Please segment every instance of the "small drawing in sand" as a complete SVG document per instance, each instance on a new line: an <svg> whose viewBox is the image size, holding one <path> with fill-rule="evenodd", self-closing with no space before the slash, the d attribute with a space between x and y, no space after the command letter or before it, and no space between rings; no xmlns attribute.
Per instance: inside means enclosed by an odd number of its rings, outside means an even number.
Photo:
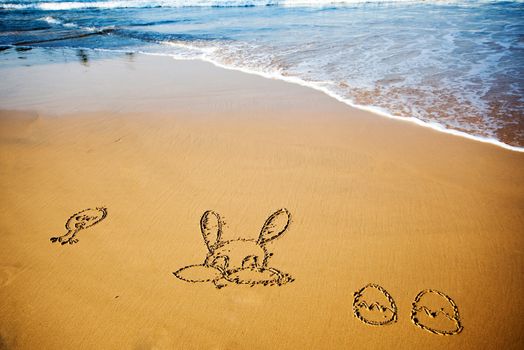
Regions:
<svg viewBox="0 0 524 350"><path fill-rule="evenodd" d="M450 297L443 293L435 290L427 289L420 292L416 297L412 305L411 319L414 324L423 329L434 334L441 335L454 335L460 333L463 329L460 319L458 308L454 301Z"/></svg>
<svg viewBox="0 0 524 350"><path fill-rule="evenodd" d="M287 229L290 223L291 216L287 209L280 209L271 215L265 222L257 239L240 238L231 240L222 240L223 222L219 214L213 211L206 211L201 218L200 227L208 252L202 264L197 264L184 267L175 272L174 275L181 280L193 283L202 282L211 282L219 289L229 284L246 285L254 286L259 285L267 286L276 285L281 286L294 280L290 275L268 266L270 257L274 254L268 252L268 243L281 236Z"/></svg>
<svg viewBox="0 0 524 350"><path fill-rule="evenodd" d="M94 209L90 208L89 209L85 209L72 215L67 221L65 225L67 232L65 235L50 238L51 242L59 242L63 245L68 243L73 244L78 242L78 238L76 238L77 233L82 230L90 227L98 223L104 219L107 215L107 208L102 207L98 207Z"/></svg>
<svg viewBox="0 0 524 350"><path fill-rule="evenodd" d="M362 322L369 325L379 326L391 324L397 321L397 307L391 295L383 288L379 285L370 283L362 288L354 294L353 311L355 316Z"/></svg>

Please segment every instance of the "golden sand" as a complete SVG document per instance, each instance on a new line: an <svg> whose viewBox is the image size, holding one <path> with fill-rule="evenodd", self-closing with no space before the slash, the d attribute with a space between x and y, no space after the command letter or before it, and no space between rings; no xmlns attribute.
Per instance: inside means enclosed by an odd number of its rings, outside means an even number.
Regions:
<svg viewBox="0 0 524 350"><path fill-rule="evenodd" d="M167 58L137 57L132 61L121 59L94 61L88 68L73 63L5 69L3 77L19 80L14 92L3 85L0 120L0 349L519 349L524 345L522 328L523 310L524 155L355 110L311 89L217 68L202 62L176 62ZM172 274L188 265L202 265L210 250L200 230L200 218L208 209L218 214L223 222L221 241L259 242L261 229L267 237L286 227L285 233L263 244L271 258L261 274L276 283L245 285L225 280L219 289L212 281L189 283ZM73 214L89 208L85 214L97 223L78 230L74 244L49 241L65 233L83 220ZM292 215L288 228L285 217L262 230L267 218L282 207ZM209 240L215 243L216 223L209 223ZM45 80L54 80L57 85L46 89ZM417 296L416 315L412 316L412 304ZM279 273L289 275L289 280L275 278ZM95 208L107 208L107 217Z"/></svg>

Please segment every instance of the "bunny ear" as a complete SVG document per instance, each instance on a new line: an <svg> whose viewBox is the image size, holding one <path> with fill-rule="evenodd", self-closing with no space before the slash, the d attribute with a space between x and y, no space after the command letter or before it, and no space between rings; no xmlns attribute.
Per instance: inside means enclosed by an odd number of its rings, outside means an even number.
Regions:
<svg viewBox="0 0 524 350"><path fill-rule="evenodd" d="M200 224L202 234L209 251L211 252L215 249L216 245L220 240L222 232L222 222L219 214L213 211L209 210L204 213L201 219Z"/></svg>
<svg viewBox="0 0 524 350"><path fill-rule="evenodd" d="M269 217L264 224L257 242L259 245L263 245L268 242L278 237L284 233L288 227L290 222L291 216L287 209L283 208L278 210Z"/></svg>

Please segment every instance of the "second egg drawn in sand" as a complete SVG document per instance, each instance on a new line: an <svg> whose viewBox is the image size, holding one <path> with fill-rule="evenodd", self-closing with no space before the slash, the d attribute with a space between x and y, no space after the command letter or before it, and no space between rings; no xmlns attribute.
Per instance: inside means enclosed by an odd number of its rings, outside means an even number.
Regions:
<svg viewBox="0 0 524 350"><path fill-rule="evenodd" d="M269 260L272 255L267 248L267 243L281 237L289 227L291 216L287 209L283 208L272 214L265 222L257 239L240 238L231 240L222 240L223 222L219 214L213 211L206 211L201 218L200 225L202 235L208 251L203 263L184 267L173 273L176 277L184 281L193 283L206 282L211 282L219 289L229 284L246 285L254 286L259 285L268 286L275 285L280 286L291 282L295 280L288 274L269 266Z"/></svg>
<svg viewBox="0 0 524 350"><path fill-rule="evenodd" d="M411 319L414 324L423 329L434 334L441 335L454 335L460 333L463 328L460 319L458 308L454 301L447 295L439 291L430 289L426 289L418 293L412 305Z"/></svg>

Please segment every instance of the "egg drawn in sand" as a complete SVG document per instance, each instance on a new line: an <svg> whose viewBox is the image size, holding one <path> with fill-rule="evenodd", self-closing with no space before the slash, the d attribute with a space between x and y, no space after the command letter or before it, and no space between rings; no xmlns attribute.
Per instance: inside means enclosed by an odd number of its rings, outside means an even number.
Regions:
<svg viewBox="0 0 524 350"><path fill-rule="evenodd" d="M354 296L353 309L355 317L364 323L377 326L390 324L397 321L397 307L391 295L382 287L376 284L368 284L355 293Z"/></svg>
<svg viewBox="0 0 524 350"><path fill-rule="evenodd" d="M434 334L443 335L452 335L460 333L464 327L461 324L458 308L454 301L450 297L443 293L435 290L427 289L420 292L416 297L412 305L411 319L414 324L423 329Z"/></svg>

